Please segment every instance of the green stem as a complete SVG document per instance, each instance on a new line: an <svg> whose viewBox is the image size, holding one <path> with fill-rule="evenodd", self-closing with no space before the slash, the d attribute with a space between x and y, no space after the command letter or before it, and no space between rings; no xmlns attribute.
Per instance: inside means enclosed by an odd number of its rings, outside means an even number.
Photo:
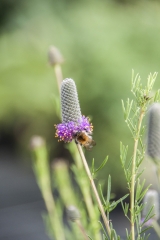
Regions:
<svg viewBox="0 0 160 240"><path fill-rule="evenodd" d="M59 91L60 94L61 81L62 83L63 78L61 66L60 64L56 64L54 67L55 74L56 78Z"/></svg>
<svg viewBox="0 0 160 240"><path fill-rule="evenodd" d="M136 161L137 151L139 139L140 131L142 122L144 115L144 111L141 109L138 125L137 130L137 134L134 141L134 148L132 164L132 178L131 182L130 197L130 210L131 226L131 239L134 240L135 240L135 227L134 229L135 217L134 211L135 205L135 191L136 175Z"/></svg>
<svg viewBox="0 0 160 240"><path fill-rule="evenodd" d="M78 144L77 143L77 147L80 155L86 172L90 181L92 189L94 193L96 200L98 204L99 209L101 213L104 223L105 226L109 236L110 239L111 237L111 230L109 225L109 221L106 216L103 206L99 197L99 195L96 188L95 184L93 180L93 178L90 171L85 157L81 146Z"/></svg>
<svg viewBox="0 0 160 240"><path fill-rule="evenodd" d="M47 190L41 189L42 194L46 207L50 221L53 230L56 238L57 240L60 239L65 240L64 232L63 231L62 226L59 220L59 216L57 212L55 204L51 191L51 189L45 189Z"/></svg>
<svg viewBox="0 0 160 240"><path fill-rule="evenodd" d="M82 193L84 197L84 199L86 206L90 219L91 223L92 223L92 227L94 234L94 239L96 240L100 240L101 238L101 236L99 230L100 226L99 228L99 223L98 223L95 211L92 200L89 189L85 189L85 186L82 191Z"/></svg>
<svg viewBox="0 0 160 240"><path fill-rule="evenodd" d="M47 152L46 146L41 147L37 148L36 148L34 152L35 152L34 171L36 176L37 182L41 191L46 207L48 214L49 219L53 230L54 231L55 239L59 240L57 239L65 240L65 238L62 224L61 220L58 215L58 213L54 199L52 193L51 183L49 167Z"/></svg>

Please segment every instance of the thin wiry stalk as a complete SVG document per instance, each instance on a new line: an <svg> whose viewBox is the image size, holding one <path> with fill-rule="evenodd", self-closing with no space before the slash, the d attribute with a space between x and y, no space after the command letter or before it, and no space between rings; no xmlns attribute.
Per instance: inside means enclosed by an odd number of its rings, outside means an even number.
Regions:
<svg viewBox="0 0 160 240"><path fill-rule="evenodd" d="M85 229L84 229L82 224L80 220L76 220L75 222L80 230L85 240L88 240L89 239L85 231Z"/></svg>
<svg viewBox="0 0 160 240"><path fill-rule="evenodd" d="M78 144L77 143L77 147L83 163L85 170L90 181L93 192L95 196L96 200L98 204L99 209L101 213L104 223L105 226L107 230L109 237L110 239L111 235L111 230L109 225L109 221L106 216L103 206L99 197L99 195L96 188L94 181L89 168L85 157L81 146Z"/></svg>

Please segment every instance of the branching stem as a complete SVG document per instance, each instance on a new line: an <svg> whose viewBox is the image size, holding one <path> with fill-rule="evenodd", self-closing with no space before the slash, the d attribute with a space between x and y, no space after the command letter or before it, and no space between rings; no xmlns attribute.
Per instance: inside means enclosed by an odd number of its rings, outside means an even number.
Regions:
<svg viewBox="0 0 160 240"><path fill-rule="evenodd" d="M142 122L144 115L144 111L142 108L141 110L138 124L137 131L137 135L135 137L134 144L134 148L132 164L132 175L131 186L130 193L131 191L130 198L130 210L131 226L131 232L132 240L135 240L135 227L134 229L135 217L134 211L135 205L135 200L134 202L135 196L135 191L136 175L136 160L138 145L140 135L140 131L142 123Z"/></svg>

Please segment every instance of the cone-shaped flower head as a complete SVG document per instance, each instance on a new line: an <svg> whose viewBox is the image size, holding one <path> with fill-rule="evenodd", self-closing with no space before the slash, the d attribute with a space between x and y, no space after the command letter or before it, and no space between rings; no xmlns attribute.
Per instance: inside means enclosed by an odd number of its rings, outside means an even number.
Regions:
<svg viewBox="0 0 160 240"><path fill-rule="evenodd" d="M159 103L156 103L152 104L149 110L148 128L147 143L147 153L152 159L156 161L156 160L160 160L160 105Z"/></svg>
<svg viewBox="0 0 160 240"><path fill-rule="evenodd" d="M143 201L145 205L142 213L144 219L147 215L148 217L148 214L152 207L153 207L152 211L150 212L149 216L153 216L152 217L151 219L158 220L159 218L159 196L157 191L155 190L148 190L148 191L145 196Z"/></svg>
<svg viewBox="0 0 160 240"><path fill-rule="evenodd" d="M62 81L61 90L61 101L62 119L62 123L57 125L55 125L56 129L56 137L58 137L60 141L71 142L74 138L77 132L85 131L89 133L91 133L93 129L93 127L88 118L84 116L82 116L79 103L77 91L75 83L72 79L66 78L68 79L66 79Z"/></svg>
<svg viewBox="0 0 160 240"><path fill-rule="evenodd" d="M76 86L73 80L71 79L64 79L61 86L61 98L62 116L62 121L63 123L67 123L71 121L75 122L79 122L78 121L81 117L82 116L79 103L77 91Z"/></svg>

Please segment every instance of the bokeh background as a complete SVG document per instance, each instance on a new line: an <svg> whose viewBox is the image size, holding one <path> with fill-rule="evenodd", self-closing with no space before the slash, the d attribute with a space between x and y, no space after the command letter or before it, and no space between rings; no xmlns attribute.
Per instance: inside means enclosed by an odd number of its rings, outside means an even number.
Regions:
<svg viewBox="0 0 160 240"><path fill-rule="evenodd" d="M62 66L64 78L69 77L74 79L77 86L82 113L87 116L91 116L94 127L94 138L98 145L90 152L85 153L90 164L94 157L97 167L109 154L109 162L99 178L104 181L110 173L112 177L112 190L118 197L127 192L127 186L121 166L119 156L119 149L120 141L128 145L131 153L133 145L132 138L124 122L121 104L121 99L132 97L130 92L132 69L141 76L143 82L145 85L149 72L160 72L160 1L105 0L81 0L77 1L69 0L30 0L26 1L18 0L0 0L0 129L1 157L0 161L2 174L0 187L2 192L1 211L15 205L35 202L42 201L31 170L32 165L29 147L30 138L36 134L43 136L47 142L51 160L57 157L67 157L71 163L73 161L63 143L58 143L54 136L55 132L54 124L61 122L56 113L53 97L59 97L56 81L53 69L48 63L47 54L50 45L56 46L64 56L65 61ZM146 175L150 177L148 181L153 180L154 170L147 159L145 165L150 174L146 171ZM0 237L4 240L22 239L10 232L10 239L5 231ZM160 87L159 75L155 85L155 90ZM27 234L25 239L36 239L37 234L29 238ZM11 219L12 215L5 220L8 225L7 219ZM2 218L0 222L5 225Z"/></svg>

